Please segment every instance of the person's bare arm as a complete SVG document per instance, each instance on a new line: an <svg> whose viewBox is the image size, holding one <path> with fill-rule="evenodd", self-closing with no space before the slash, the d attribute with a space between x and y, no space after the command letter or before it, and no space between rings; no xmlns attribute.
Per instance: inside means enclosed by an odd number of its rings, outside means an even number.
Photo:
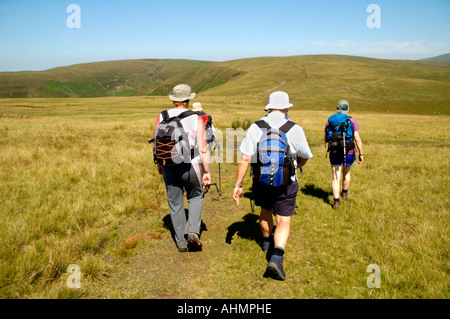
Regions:
<svg viewBox="0 0 450 319"><path fill-rule="evenodd" d="M297 156L297 160L299 165L302 167L305 165L308 160L309 159L305 159L299 156Z"/></svg>
<svg viewBox="0 0 450 319"><path fill-rule="evenodd" d="M200 155L201 163L203 169L202 180L204 188L210 185L211 183L210 167L209 162L210 161L209 156L209 150L207 146L206 136L205 129L202 118L198 116L197 129L197 147Z"/></svg>
<svg viewBox="0 0 450 319"><path fill-rule="evenodd" d="M363 155L363 147L361 138L358 132L359 131L355 131L354 133L355 143L358 150L359 155L358 156L358 162L359 164L363 163L364 160Z"/></svg>
<svg viewBox="0 0 450 319"><path fill-rule="evenodd" d="M240 198L243 196L243 188L241 187L245 176L247 171L250 164L250 157L247 155L243 154L237 168L235 187L233 189L233 198L237 205L239 205Z"/></svg>

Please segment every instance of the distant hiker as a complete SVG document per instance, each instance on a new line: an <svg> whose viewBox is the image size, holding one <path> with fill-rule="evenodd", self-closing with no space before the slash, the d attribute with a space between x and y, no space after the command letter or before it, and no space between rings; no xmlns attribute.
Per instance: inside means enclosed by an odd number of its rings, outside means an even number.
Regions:
<svg viewBox="0 0 450 319"><path fill-rule="evenodd" d="M204 126L202 119L195 113L187 109L190 101L196 94L191 92L191 88L185 84L181 84L174 87L169 96L175 107L161 113L156 120L154 135L154 156L159 172L163 177L166 186L167 198L177 246L180 252L186 252L189 244L189 249L201 249L202 245L200 238L201 215L204 198L204 190L211 182L209 163L209 155L207 151ZM183 190L185 190L188 202L188 221L185 217ZM187 239L185 236L187 231Z"/></svg>
<svg viewBox="0 0 450 319"><path fill-rule="evenodd" d="M203 119L205 127L206 139L208 146L211 152L211 143L215 141L215 129L212 123L212 116L205 113L200 102L194 102L192 106L192 111L196 113Z"/></svg>
<svg viewBox="0 0 450 319"><path fill-rule="evenodd" d="M286 115L289 109L293 104L289 103L289 96L284 91L271 93L267 107L269 112L266 118L251 125L240 147L242 157L237 169L236 180L233 192L233 198L237 205L243 194L242 183L248 168L251 162L253 173L253 189L256 205L261 206L260 227L263 237L261 246L267 257L268 263L264 277L269 277L279 280L285 280L286 275L283 268L283 257L290 231L290 218L294 213L296 205L296 196L299 188L295 171L298 165L304 166L308 159L313 157L302 128L294 123L286 120ZM273 225L273 213L276 217L277 225L275 232L272 237Z"/></svg>
<svg viewBox="0 0 450 319"><path fill-rule="evenodd" d="M337 209L340 205L340 196L339 196L341 172L341 165L342 167L343 182L342 189L342 199L345 200L347 199L351 176L350 175L351 165L356 161L355 150L355 145L358 150L358 163L361 164L364 160L363 156L362 143L359 133L359 126L353 118L347 115L349 108L349 103L345 100L340 100L337 106L337 113L329 117L325 129L324 141L328 144L329 157L332 169L332 190L334 198L333 209Z"/></svg>

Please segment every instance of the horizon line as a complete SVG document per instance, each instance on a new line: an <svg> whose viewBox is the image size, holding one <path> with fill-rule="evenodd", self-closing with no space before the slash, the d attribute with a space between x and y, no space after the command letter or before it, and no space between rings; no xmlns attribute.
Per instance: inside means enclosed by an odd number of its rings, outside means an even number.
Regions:
<svg viewBox="0 0 450 319"><path fill-rule="evenodd" d="M7 70L7 71L0 70L0 73L8 73L31 72L43 72L54 69L86 64L97 63L110 62L129 61L152 60L181 60L203 62L212 63L216 63L229 62L241 60L263 58L287 58L291 57L314 56L330 56L353 57L371 59L379 60L383 60L408 61L421 61L428 62L426 61L430 59L438 58L443 56L450 55L450 52L435 56L419 59L391 58L379 58L360 55L324 53L314 54L285 55L287 56L279 55L256 56L239 58L227 60L205 60L201 59L181 58L127 58L121 59L101 60L85 62L76 63L51 67L49 68L32 70L34 69L28 69L11 71ZM446 62L444 61L428 61L429 62Z"/></svg>

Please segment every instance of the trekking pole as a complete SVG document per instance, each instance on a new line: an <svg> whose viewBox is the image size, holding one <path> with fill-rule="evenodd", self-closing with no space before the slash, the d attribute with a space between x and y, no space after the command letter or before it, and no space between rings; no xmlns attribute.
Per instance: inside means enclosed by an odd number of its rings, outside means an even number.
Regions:
<svg viewBox="0 0 450 319"><path fill-rule="evenodd" d="M221 168L220 164L221 160L220 149L220 144L218 143L216 143L216 145L218 149L218 160L219 176L219 196L221 196Z"/></svg>
<svg viewBox="0 0 450 319"><path fill-rule="evenodd" d="M255 211L254 198L253 185L251 189L252 190L252 194L249 198L250 200L251 212L254 213ZM250 176L253 181L254 176L253 173L253 169L250 169Z"/></svg>
<svg viewBox="0 0 450 319"><path fill-rule="evenodd" d="M346 151L345 136L345 132L343 132L343 143L344 159L344 168L346 165Z"/></svg>

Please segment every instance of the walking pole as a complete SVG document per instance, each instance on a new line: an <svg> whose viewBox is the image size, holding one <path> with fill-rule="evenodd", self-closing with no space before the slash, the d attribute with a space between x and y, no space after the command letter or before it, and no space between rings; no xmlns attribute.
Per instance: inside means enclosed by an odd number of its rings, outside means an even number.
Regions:
<svg viewBox="0 0 450 319"><path fill-rule="evenodd" d="M343 132L343 143L344 159L344 168L346 165L346 151L345 136L345 132Z"/></svg>
<svg viewBox="0 0 450 319"><path fill-rule="evenodd" d="M220 143L216 143L216 144L218 148L218 160L219 176L219 196L221 196L221 168L220 164L221 160L220 149Z"/></svg>

